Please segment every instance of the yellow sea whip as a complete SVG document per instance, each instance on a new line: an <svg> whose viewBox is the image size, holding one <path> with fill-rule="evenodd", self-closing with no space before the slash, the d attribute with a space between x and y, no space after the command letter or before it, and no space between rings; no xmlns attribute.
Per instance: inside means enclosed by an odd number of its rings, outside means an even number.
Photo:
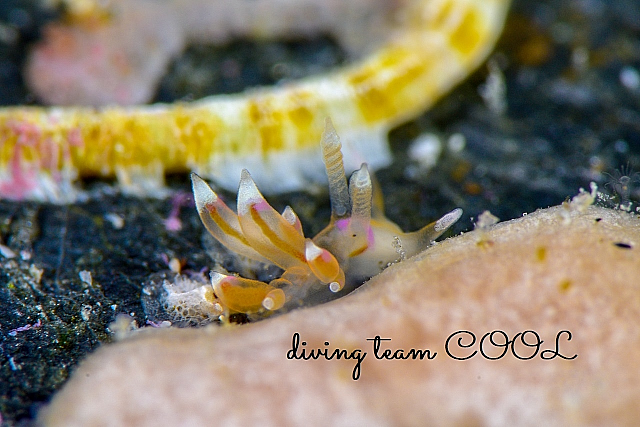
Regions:
<svg viewBox="0 0 640 427"><path fill-rule="evenodd" d="M396 25L387 41L369 55L354 64L320 76L303 79L291 84L232 95L214 96L190 103L160 104L147 106L94 108L82 107L13 107L0 110L0 198L33 198L64 201L74 198L72 181L79 176L116 176L123 188L148 194L162 185L165 172L194 171L228 189L235 189L240 171L248 167L266 193L302 188L309 180L323 180L323 169L317 147L325 118L331 116L344 141L345 156L358 164L365 160L374 168L389 162L385 135L390 128L421 113L482 62L491 50L501 30L509 0L407 0L399 6Z"/></svg>

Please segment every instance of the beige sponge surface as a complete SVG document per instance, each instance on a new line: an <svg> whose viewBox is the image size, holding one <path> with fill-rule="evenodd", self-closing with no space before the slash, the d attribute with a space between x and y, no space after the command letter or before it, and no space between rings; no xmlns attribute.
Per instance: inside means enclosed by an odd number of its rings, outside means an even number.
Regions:
<svg viewBox="0 0 640 427"><path fill-rule="evenodd" d="M164 425L331 425L335 426L416 425L630 425L640 419L640 219L632 214L595 207L579 207L568 203L446 240L411 259L393 265L352 294L328 304L296 311L261 322L240 326L142 331L129 339L100 348L77 368L72 378L40 415L40 423L51 426ZM313 348L322 355L316 360L303 360ZM425 358L403 360L399 357L421 355Z"/></svg>

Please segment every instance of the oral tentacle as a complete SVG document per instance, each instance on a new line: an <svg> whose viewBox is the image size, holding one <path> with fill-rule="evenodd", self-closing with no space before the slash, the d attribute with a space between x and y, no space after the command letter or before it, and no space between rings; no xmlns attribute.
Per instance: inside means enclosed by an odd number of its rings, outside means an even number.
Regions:
<svg viewBox="0 0 640 427"><path fill-rule="evenodd" d="M404 234L401 238L407 252L407 256L411 256L423 250L429 246L448 229L459 220L463 212L461 208L456 208L439 219L414 232Z"/></svg>

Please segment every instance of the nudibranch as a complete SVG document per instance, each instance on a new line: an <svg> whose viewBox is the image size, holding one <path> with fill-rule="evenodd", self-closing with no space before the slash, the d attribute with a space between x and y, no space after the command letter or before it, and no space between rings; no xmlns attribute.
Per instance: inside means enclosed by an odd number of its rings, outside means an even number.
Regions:
<svg viewBox="0 0 640 427"><path fill-rule="evenodd" d="M280 215L264 198L247 170L242 171L238 192L236 215L198 175L192 174L193 193L199 215L208 232L228 249L251 260L274 264L283 270L282 275L268 283L223 272L211 272L211 282L215 296L227 311L246 313L271 312L327 301L345 294L393 263L417 253L426 248L461 217L462 210L457 208L416 232L406 233L384 216L381 197L374 188L366 163L352 174L347 185L340 140L331 122L328 118L321 142L322 155L329 182L329 192L331 204L331 219L329 225L312 239L305 237L298 217L288 205Z"/></svg>
<svg viewBox="0 0 640 427"><path fill-rule="evenodd" d="M344 149L354 168L364 160L374 169L391 161L386 139L389 129L420 114L479 65L490 52L503 26L510 0L405 0L394 2L375 2L385 9L384 18L387 37L362 58L334 71L265 89L253 89L239 94L214 96L197 101L125 107L13 107L0 109L0 198L32 198L63 202L74 198L74 180L83 176L115 176L124 190L149 196L163 186L165 172L194 171L226 189L234 189L239 171L248 166L266 193L280 192L303 188L310 181L322 182L323 174L316 143L323 130L323 117L333 117L347 144ZM295 2L278 2L270 6L278 11L266 19L255 12L260 8L268 8L269 0L230 3L214 16L222 23L219 27L208 26L211 32L223 32L222 39L238 34L282 37L294 16L317 17L315 32L333 31L324 14L306 13L310 10L325 11L322 2L309 1L304 14ZM79 56L96 70L93 55L104 54L103 46L91 44L89 37L102 29L99 20L90 25L83 24L84 33L72 40L73 29L61 40L68 52L74 46L87 46L87 54ZM133 35L114 55L110 64L122 65L128 73L137 60L120 64L132 45L154 46L155 41ZM254 19L245 21L257 28L242 28L237 9L242 5ZM370 15L351 10L336 19L359 18ZM179 5L196 3L182 0L157 3ZM207 14L192 13L191 18L201 22ZM167 28L160 31L159 38L175 32ZM341 26L357 34L346 19ZM173 13L174 19L186 19L187 14ZM111 29L114 36L130 33ZM65 83L71 84L79 78L69 78ZM285 169L277 166L284 163L291 166ZM333 2L339 5L347 5L352 2Z"/></svg>

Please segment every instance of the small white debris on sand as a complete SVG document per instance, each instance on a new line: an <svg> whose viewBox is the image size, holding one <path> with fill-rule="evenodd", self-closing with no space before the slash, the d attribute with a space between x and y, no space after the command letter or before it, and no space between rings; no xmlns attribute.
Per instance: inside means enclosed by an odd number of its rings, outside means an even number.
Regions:
<svg viewBox="0 0 640 427"><path fill-rule="evenodd" d="M37 267L33 264L29 266L29 273L34 279L38 285L40 283L44 270Z"/></svg>
<svg viewBox="0 0 640 427"><path fill-rule="evenodd" d="M499 218L493 215L490 211L486 210L480 214L476 223L475 224L475 229L484 230L488 229L499 222Z"/></svg>
<svg viewBox="0 0 640 427"><path fill-rule="evenodd" d="M465 148L466 144L466 139L463 133L454 133L448 138L447 143L448 150L454 153L459 153Z"/></svg>
<svg viewBox="0 0 640 427"><path fill-rule="evenodd" d="M563 219L563 224L569 224L571 221L571 213L584 213L588 207L592 205L598 195L597 189L598 189L596 182L590 182L590 192L586 191L581 187L578 194L572 198L570 202L564 202L562 205L563 209L559 211Z"/></svg>
<svg viewBox="0 0 640 427"><path fill-rule="evenodd" d="M124 226L124 218L123 218L119 215L115 213L108 213L104 215L105 220L106 220L112 225L114 229L119 230L123 228Z"/></svg>
<svg viewBox="0 0 640 427"><path fill-rule="evenodd" d="M109 329L114 337L115 341L119 341L129 337L133 334L134 331L138 330L138 326L136 321L130 316L126 314L118 314L113 322L109 324Z"/></svg>
<svg viewBox="0 0 640 427"><path fill-rule="evenodd" d="M175 273L179 273L181 272L182 264L179 259L178 259L174 257L169 261L168 265L171 271Z"/></svg>
<svg viewBox="0 0 640 427"><path fill-rule="evenodd" d="M85 322L88 321L93 311L91 306L89 305L84 304L81 309L81 317Z"/></svg>
<svg viewBox="0 0 640 427"><path fill-rule="evenodd" d="M498 64L495 60L490 60L488 63L489 74L484 84L479 87L478 91L488 109L498 116L502 115L507 111L506 85L505 78Z"/></svg>
<svg viewBox="0 0 640 427"><path fill-rule="evenodd" d="M90 286L92 285L92 276L91 272L87 270L84 270L79 272L79 277L82 282Z"/></svg>
<svg viewBox="0 0 640 427"><path fill-rule="evenodd" d="M16 257L16 253L7 246L3 244L0 244L0 255L1 255L6 258L11 259L15 257Z"/></svg>
<svg viewBox="0 0 640 427"><path fill-rule="evenodd" d="M631 66L625 66L620 70L619 79L622 85L626 88L631 91L636 91L640 89L640 72L635 68Z"/></svg>
<svg viewBox="0 0 640 427"><path fill-rule="evenodd" d="M441 139L436 135L432 133L425 133L416 138L409 148L408 153L409 159L417 163L408 165L405 172L408 178L415 178L427 172L435 166L441 154L443 146Z"/></svg>

